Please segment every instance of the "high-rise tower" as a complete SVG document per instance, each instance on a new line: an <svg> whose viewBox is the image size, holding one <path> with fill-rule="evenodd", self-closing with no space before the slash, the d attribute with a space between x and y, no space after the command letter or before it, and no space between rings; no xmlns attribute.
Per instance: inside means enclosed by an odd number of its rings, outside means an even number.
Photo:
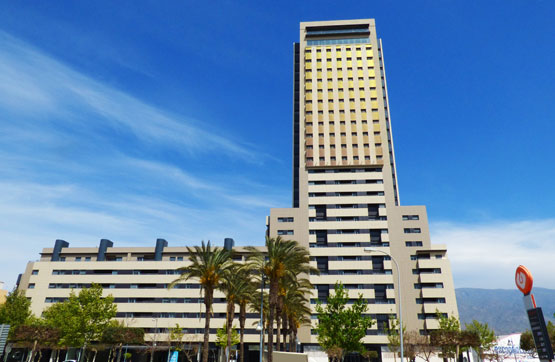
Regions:
<svg viewBox="0 0 555 362"><path fill-rule="evenodd" d="M388 344L384 329L389 318L399 313L399 287L402 291L403 319L407 329L424 333L437 327L436 311L449 315L458 315L450 266L444 245L431 245L425 206L400 206L386 80L381 41L377 37L374 19L310 22L300 23L300 42L294 44L293 182L293 208L272 209L268 222L268 234L296 240L310 249L314 265L321 271L321 276L309 276L315 288L312 299L325 300L336 281L341 281L354 299L360 293L369 300L370 312L379 323L369 331L365 341L371 344ZM301 343L316 343L316 336L309 333L308 328L301 335ZM397 282L397 272L388 253L399 263L401 286ZM369 251L364 248L372 248L380 251Z"/></svg>

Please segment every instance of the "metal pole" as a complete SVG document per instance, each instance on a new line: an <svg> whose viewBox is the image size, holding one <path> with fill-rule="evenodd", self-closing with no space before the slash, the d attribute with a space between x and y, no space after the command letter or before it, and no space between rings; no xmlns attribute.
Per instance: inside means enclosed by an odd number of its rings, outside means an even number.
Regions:
<svg viewBox="0 0 555 362"><path fill-rule="evenodd" d="M404 358L404 349L403 330L402 307L401 283L400 274L400 269L398 264L394 257L390 254L382 250L378 249L369 248L365 248L365 251L372 251L379 252L388 256L391 258L395 265L397 270L398 293L399 299L399 318L400 326L399 324L400 344L401 362L403 362Z"/></svg>
<svg viewBox="0 0 555 362"><path fill-rule="evenodd" d="M260 358L259 362L263 362L263 350L264 350L263 346L264 330L263 309L263 301L264 303L263 297L263 293L265 285L265 282L263 274L261 272L261 294L260 315L260 352L259 350Z"/></svg>
<svg viewBox="0 0 555 362"><path fill-rule="evenodd" d="M150 358L150 362L153 362L154 355L157 344L157 330L158 318L156 318L152 320L156 321L155 322L155 328L153 342L153 347Z"/></svg>

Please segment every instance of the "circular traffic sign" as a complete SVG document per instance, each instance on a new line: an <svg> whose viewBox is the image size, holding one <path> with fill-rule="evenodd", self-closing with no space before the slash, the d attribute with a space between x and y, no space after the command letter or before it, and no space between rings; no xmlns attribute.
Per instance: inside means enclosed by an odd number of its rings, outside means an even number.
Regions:
<svg viewBox="0 0 555 362"><path fill-rule="evenodd" d="M518 289L525 295L529 294L532 289L533 283L533 279L532 275L528 269L525 266L521 265L516 269L515 278L515 283Z"/></svg>

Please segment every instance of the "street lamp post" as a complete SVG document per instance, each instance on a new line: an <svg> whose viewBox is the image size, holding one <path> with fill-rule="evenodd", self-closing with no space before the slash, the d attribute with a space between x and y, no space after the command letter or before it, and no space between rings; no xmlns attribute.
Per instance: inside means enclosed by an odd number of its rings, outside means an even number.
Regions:
<svg viewBox="0 0 555 362"><path fill-rule="evenodd" d="M401 361L405 360L404 359L404 350L403 331L402 308L401 285L400 273L400 269L398 264L394 257L390 254L382 250L368 247L363 250L369 252L378 252L386 255L390 257L394 263L396 267L397 271L398 293L399 301L399 323L400 345Z"/></svg>
<svg viewBox="0 0 555 362"><path fill-rule="evenodd" d="M155 321L155 329L154 333L153 347L150 358L150 362L153 362L154 353L156 348L157 332L157 330L158 318L153 318L153 321Z"/></svg>

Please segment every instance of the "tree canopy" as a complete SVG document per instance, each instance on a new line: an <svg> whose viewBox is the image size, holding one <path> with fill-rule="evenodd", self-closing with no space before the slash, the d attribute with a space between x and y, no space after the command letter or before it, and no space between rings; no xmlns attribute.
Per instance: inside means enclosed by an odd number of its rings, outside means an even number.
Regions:
<svg viewBox="0 0 555 362"><path fill-rule="evenodd" d="M374 324L374 320L365 314L368 308L366 301L359 295L349 309L346 306L349 300L348 294L341 283L335 283L334 294L327 297L327 304L323 305L320 301L315 308L318 314L318 325L316 329L318 341L321 347L333 358L337 360L342 360L345 355L351 352L366 353L362 340L366 335L366 331Z"/></svg>
<svg viewBox="0 0 555 362"><path fill-rule="evenodd" d="M102 297L102 287L93 283L92 288L82 289L78 295L72 290L68 300L53 305L44 311L43 315L46 325L59 329L61 334L60 343L61 345L73 347L80 347L88 344L92 341L97 341L101 339L104 331L110 324L111 319L116 316L117 307L113 302L113 296Z"/></svg>
<svg viewBox="0 0 555 362"><path fill-rule="evenodd" d="M14 289L7 297L5 303L0 306L0 324L7 324L11 326L10 332L14 330L19 326L23 325L29 321L32 315L30 307L31 305L31 301L27 299L24 293L16 289Z"/></svg>

